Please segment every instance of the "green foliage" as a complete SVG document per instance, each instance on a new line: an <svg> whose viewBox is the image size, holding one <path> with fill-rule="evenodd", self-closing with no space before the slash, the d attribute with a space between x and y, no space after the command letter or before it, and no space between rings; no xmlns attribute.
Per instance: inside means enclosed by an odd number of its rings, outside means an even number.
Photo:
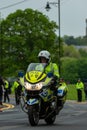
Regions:
<svg viewBox="0 0 87 130"><path fill-rule="evenodd" d="M86 58L87 56L87 48L85 47L84 49L82 48L79 49L79 52L81 56L82 57Z"/></svg>
<svg viewBox="0 0 87 130"><path fill-rule="evenodd" d="M87 45L87 37L79 37L75 38L76 42L76 45Z"/></svg>
<svg viewBox="0 0 87 130"><path fill-rule="evenodd" d="M76 58L72 58L66 57L65 59L65 57L61 59L62 64L61 69L61 78L62 76L65 80L70 82L71 83L75 83L76 82L78 78L80 78L84 81L86 78L87 80L87 58L82 58L78 59Z"/></svg>
<svg viewBox="0 0 87 130"><path fill-rule="evenodd" d="M82 80L87 79L87 58L82 58L78 60L78 74L79 76Z"/></svg>
<svg viewBox="0 0 87 130"><path fill-rule="evenodd" d="M0 67L1 65L0 72L4 75L16 75L16 70L22 70L26 71L27 65L31 62L39 61L37 60L37 56L40 50L45 49L46 49L51 52L54 47L54 45L56 37L57 37L55 32L58 27L55 22L51 21L49 21L48 17L47 17L40 12L36 10L35 11L31 9L25 9L24 11L22 10L18 10L15 12L9 15L8 16L6 19L1 21L0 26L1 34L0 32L1 49L0 54L1 56L0 61Z"/></svg>
<svg viewBox="0 0 87 130"><path fill-rule="evenodd" d="M75 81L79 78L83 79L81 80L87 79L87 70L86 72L87 68L87 58L86 53L87 53L86 49L78 49L74 47L76 46L70 45L69 46L65 44L63 46L63 53L64 51L63 56L63 58L61 58L62 65L61 66L61 73L62 71L61 76L63 77L68 81L72 83L77 82Z"/></svg>
<svg viewBox="0 0 87 130"><path fill-rule="evenodd" d="M74 36L69 36L65 35L63 38L64 42L68 45L87 45L87 37L78 37L74 38Z"/></svg>
<svg viewBox="0 0 87 130"><path fill-rule="evenodd" d="M70 81L71 83L76 82L77 78L83 78L81 79L87 78L87 52L83 50L78 50L71 44L78 45L86 45L87 43L87 38L85 37L81 37L75 38L72 36L64 36L63 39L64 40L60 39L61 40L60 51L59 48L59 39L56 34L55 32L58 27L55 22L51 21L49 21L49 18L40 12L36 10L35 11L31 9L27 9L23 10L18 10L15 12L9 15L6 19L2 19L0 22L0 48L0 71L1 75L8 76L16 76L18 71L22 69L25 73L27 67L29 63L34 62L38 62L38 58L37 57L40 50L46 49L51 53L53 62L59 63L59 59L61 59L61 77L64 77L66 81ZM63 41L67 42L65 43L67 44L63 44ZM59 51L60 53L60 58L59 55ZM68 44L69 46L65 45Z"/></svg>
<svg viewBox="0 0 87 130"><path fill-rule="evenodd" d="M81 56L79 50L76 49L75 46L72 45L68 46L67 44L64 44L63 47L63 56L66 57L71 57L80 58Z"/></svg>
<svg viewBox="0 0 87 130"><path fill-rule="evenodd" d="M68 86L68 90L67 99L70 100L77 100L77 93L76 89L75 84L71 84L69 85Z"/></svg>
<svg viewBox="0 0 87 130"><path fill-rule="evenodd" d="M61 67L61 77L62 77L67 81L71 83L76 81L79 76L78 74L78 70L77 59L76 58L72 58L66 57L65 59L65 57L61 59L62 64Z"/></svg>
<svg viewBox="0 0 87 130"><path fill-rule="evenodd" d="M73 36L69 36L65 35L63 38L64 42L68 45L76 45L76 41L74 37Z"/></svg>

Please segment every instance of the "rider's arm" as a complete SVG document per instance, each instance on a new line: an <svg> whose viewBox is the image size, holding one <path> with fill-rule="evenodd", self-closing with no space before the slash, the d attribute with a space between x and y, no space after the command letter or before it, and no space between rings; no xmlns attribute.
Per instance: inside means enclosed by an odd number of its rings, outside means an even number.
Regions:
<svg viewBox="0 0 87 130"><path fill-rule="evenodd" d="M56 63L53 63L54 72L54 76L55 78L59 78L59 69Z"/></svg>

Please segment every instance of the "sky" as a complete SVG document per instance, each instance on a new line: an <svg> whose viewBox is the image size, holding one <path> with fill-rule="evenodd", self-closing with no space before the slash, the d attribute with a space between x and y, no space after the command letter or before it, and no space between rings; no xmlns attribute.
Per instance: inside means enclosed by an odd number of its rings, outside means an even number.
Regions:
<svg viewBox="0 0 87 130"><path fill-rule="evenodd" d="M85 36L86 34L86 27L87 11L87 0L60 0L60 35L63 36L65 35L77 37L81 36ZM58 15L58 1L59 0L0 0L0 18L6 18L10 13L14 13L17 9L21 9L23 10L27 8L31 8L35 10L37 10L41 12L46 15L46 16L50 18L49 19L54 21L58 24L59 24L58 21L59 16ZM46 4L48 1L50 2L50 6L52 8L48 11L46 11L45 6L46 8ZM51 5L51 2L53 2L57 3L57 4L53 5L52 3Z"/></svg>

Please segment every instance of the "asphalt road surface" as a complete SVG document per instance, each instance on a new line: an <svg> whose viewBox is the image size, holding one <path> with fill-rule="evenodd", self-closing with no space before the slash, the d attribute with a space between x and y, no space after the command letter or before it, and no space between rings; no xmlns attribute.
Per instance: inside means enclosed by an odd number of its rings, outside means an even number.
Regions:
<svg viewBox="0 0 87 130"><path fill-rule="evenodd" d="M48 125L43 121L45 120L40 120L38 124L38 126L33 127L29 124L27 114L22 111L20 105L18 106L14 106L16 107L6 110L5 110L2 112L0 112L0 130L45 130L43 129L48 130L87 130L87 104L86 102L78 103L75 101L73 102L67 101L64 106L64 107L59 114L60 115L57 115L55 123L52 125Z"/></svg>

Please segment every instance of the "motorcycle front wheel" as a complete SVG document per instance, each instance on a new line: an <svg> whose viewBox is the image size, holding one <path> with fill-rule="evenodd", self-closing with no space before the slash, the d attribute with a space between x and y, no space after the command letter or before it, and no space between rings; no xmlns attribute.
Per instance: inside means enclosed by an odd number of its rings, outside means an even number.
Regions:
<svg viewBox="0 0 87 130"><path fill-rule="evenodd" d="M28 118L31 126L35 126L38 125L39 119L39 112L37 112L37 109L36 111L35 106L30 106L28 110Z"/></svg>

